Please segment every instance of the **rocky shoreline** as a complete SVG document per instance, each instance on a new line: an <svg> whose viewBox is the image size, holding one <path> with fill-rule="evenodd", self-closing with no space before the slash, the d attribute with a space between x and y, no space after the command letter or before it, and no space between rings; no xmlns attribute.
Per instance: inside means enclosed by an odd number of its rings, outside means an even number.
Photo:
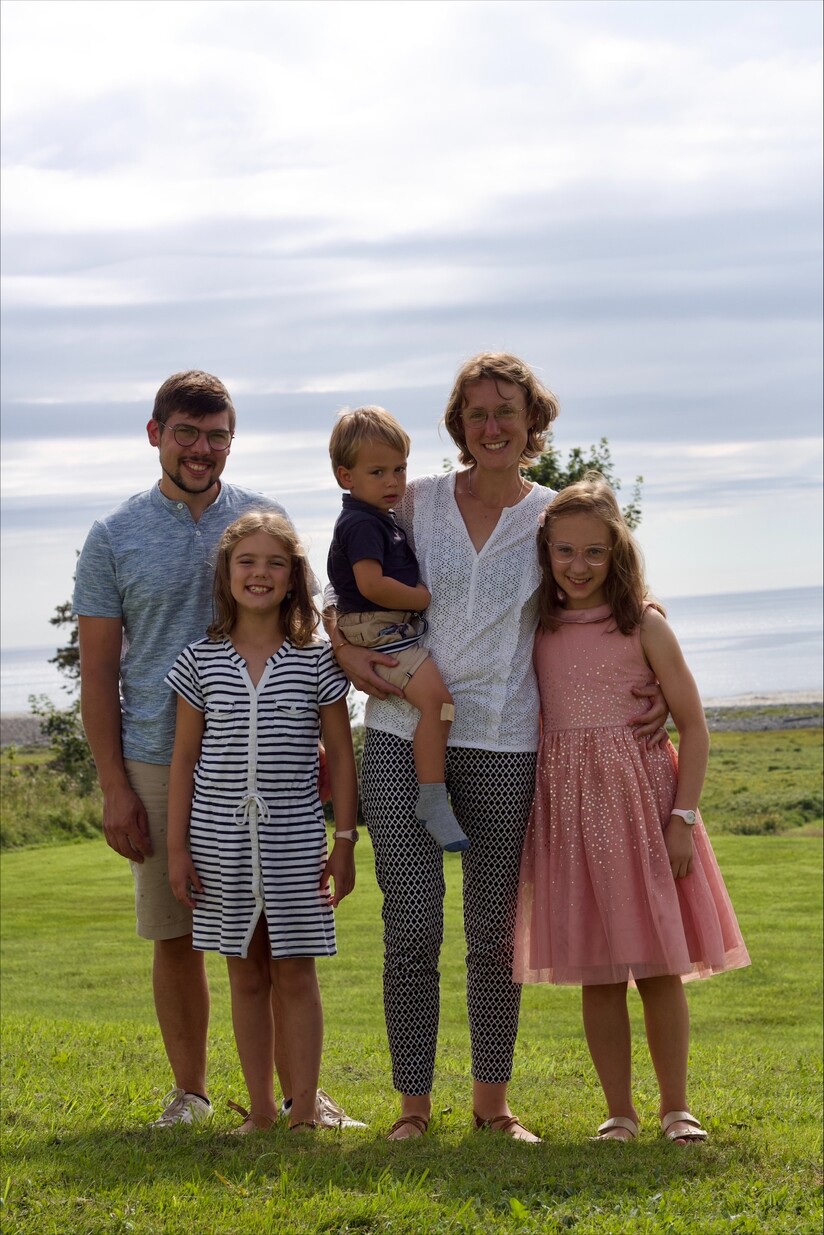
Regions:
<svg viewBox="0 0 824 1235"><path fill-rule="evenodd" d="M808 695L802 698L769 696L762 698L753 697L744 701L726 704L707 704L705 710L710 731L744 731L749 732L821 727L824 722L824 707L821 700ZM0 748L12 745L23 747L43 746L48 744L40 729L40 719L30 714L1 714L0 719Z"/></svg>

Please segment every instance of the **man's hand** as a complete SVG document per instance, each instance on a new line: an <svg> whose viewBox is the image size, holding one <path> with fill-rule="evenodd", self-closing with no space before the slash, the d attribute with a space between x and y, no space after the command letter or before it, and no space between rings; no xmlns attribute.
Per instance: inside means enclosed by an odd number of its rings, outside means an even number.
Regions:
<svg viewBox="0 0 824 1235"><path fill-rule="evenodd" d="M654 747L667 739L667 732L665 726L669 713L669 706L659 685L655 683L649 686L633 688L632 694L642 699L650 700L650 708L629 719L628 723L633 730L635 738L639 741L648 740L649 746Z"/></svg>
<svg viewBox="0 0 824 1235"><path fill-rule="evenodd" d="M118 854L134 862L142 863L144 858L153 854L146 810L140 798L131 788L126 787L113 792L104 793L103 830L108 845Z"/></svg>
<svg viewBox="0 0 824 1235"><path fill-rule="evenodd" d="M340 640L334 650L335 657L340 667L357 690L381 700L393 695L403 698L403 692L397 687L389 683L375 672L374 665L380 664L392 667L397 665L397 660L374 649L359 647Z"/></svg>

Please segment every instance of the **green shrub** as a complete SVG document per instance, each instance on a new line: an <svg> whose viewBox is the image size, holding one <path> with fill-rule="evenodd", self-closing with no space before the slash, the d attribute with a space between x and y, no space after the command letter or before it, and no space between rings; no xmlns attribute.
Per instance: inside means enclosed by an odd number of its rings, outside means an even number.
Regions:
<svg viewBox="0 0 824 1235"><path fill-rule="evenodd" d="M85 791L69 785L63 775L41 757L27 756L11 746L4 749L0 761L0 794L2 798L2 811L0 815L0 849L10 849L33 845L61 843L65 841L99 836L101 832L102 796L95 784Z"/></svg>

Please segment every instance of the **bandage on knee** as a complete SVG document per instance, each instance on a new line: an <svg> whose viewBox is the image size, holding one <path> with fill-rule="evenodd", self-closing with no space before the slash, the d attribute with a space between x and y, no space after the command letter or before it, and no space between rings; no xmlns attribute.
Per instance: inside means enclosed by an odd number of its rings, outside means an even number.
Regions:
<svg viewBox="0 0 824 1235"><path fill-rule="evenodd" d="M455 708L453 704L448 704L444 703L441 708L440 717L441 721L446 721L453 722L455 718Z"/></svg>

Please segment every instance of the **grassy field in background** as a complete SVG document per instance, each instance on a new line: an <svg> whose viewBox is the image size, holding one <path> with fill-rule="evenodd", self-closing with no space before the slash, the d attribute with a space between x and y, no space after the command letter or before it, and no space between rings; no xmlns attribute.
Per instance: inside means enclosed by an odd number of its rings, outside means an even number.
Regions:
<svg viewBox="0 0 824 1235"><path fill-rule="evenodd" d="M702 811L713 836L726 832L749 834L820 834L822 823L822 728L713 733L709 772L702 800ZM48 768L49 751L5 747L0 753L0 791L3 807L0 829L0 849L12 849L34 844L57 843L99 835L102 805L98 789L83 796Z"/></svg>
<svg viewBox="0 0 824 1235"><path fill-rule="evenodd" d="M282 1130L236 1142L224 1135L236 1122L224 1102L245 1097L231 1033L226 976L220 958L208 957L213 998L210 1062L215 1118L208 1128L157 1133L146 1130L171 1082L150 1005L150 947L133 935L129 868L99 841L6 851L2 864L3 1063L3 1230L22 1235L160 1235L354 1232L383 1233L593 1232L748 1235L820 1232L821 1068L821 842L816 837L794 836L716 836L716 847L754 962L751 968L688 986L693 1025L691 1104L712 1133L710 1144L681 1152L658 1136L654 1079L643 1039L639 999L631 994L641 1138L634 1146L594 1145L587 1139L605 1114L581 1033L578 989L526 988L512 1091L514 1109L546 1139L535 1148L471 1132L458 859L448 859L447 931L442 968L442 1024L432 1129L423 1140L390 1146L382 1138L396 1114L383 1026L380 980L380 911L368 840L358 846L359 885L337 914L340 955L320 965L327 1029L321 1084L371 1126L366 1130L295 1137Z"/></svg>

